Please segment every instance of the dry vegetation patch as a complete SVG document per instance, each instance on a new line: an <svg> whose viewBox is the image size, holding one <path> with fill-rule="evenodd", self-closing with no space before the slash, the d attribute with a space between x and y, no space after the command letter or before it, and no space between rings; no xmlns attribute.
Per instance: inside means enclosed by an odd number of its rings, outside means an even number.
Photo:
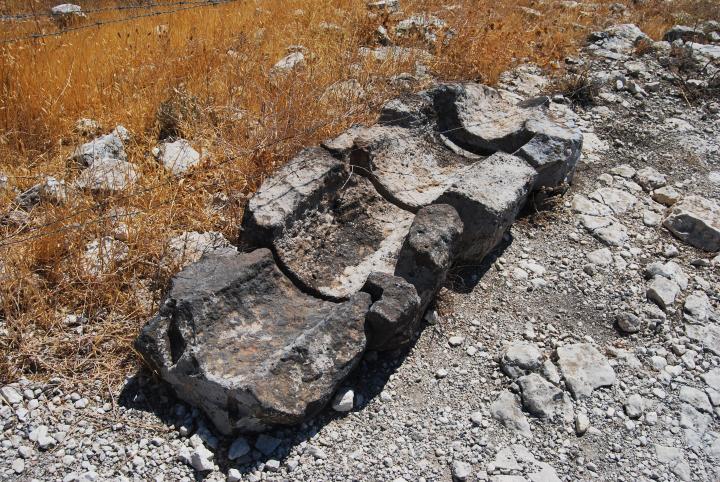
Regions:
<svg viewBox="0 0 720 482"><path fill-rule="evenodd" d="M369 16L364 0L277 0L233 1L216 5L179 5L169 2L78 2L86 9L108 8L77 21L78 30L40 39L0 43L0 173L8 177L8 189L0 189L0 213L15 213L0 224L0 383L24 376L59 376L73 382L109 378L113 384L136 366L131 344L139 328L153 312L173 268L163 263L168 239L182 231L219 231L236 242L244 201L267 175L301 148L337 134L354 123L373 121L380 104L405 89L421 89L430 77L495 82L500 74L517 63L530 62L552 69L581 45L588 32L613 23L634 22L656 39L671 25L719 15L710 1L656 2L597 2L592 6L554 1L497 2L490 0L458 0L451 5L437 0L404 0L402 15L380 14ZM138 183L122 193L100 195L73 188L81 167L68 159L75 147L89 139L74 129L77 120L84 117L97 120L105 134L121 123L129 129L128 158L142 174ZM362 54L360 47L379 47L377 28L382 25L392 32L398 21L417 13L434 15L448 23L431 47L433 58L422 60L427 72L415 68L420 55L380 61ZM205 155L202 164L181 179L167 174L150 153L161 137L182 135ZM104 274L94 275L82 259L89 243L114 234L118 228L118 209L123 209L128 252ZM65 202L41 202L24 217L18 214L15 196L48 176L63 180L68 192ZM57 32L61 27L47 17L0 21L0 36L4 39ZM45 13L55 1L0 1L0 14ZM303 46L304 65L281 75L271 70L276 62L298 47ZM429 48L423 35L410 35L397 43L404 47ZM131 19L143 11L160 14ZM144 8L114 10L115 5Z"/></svg>

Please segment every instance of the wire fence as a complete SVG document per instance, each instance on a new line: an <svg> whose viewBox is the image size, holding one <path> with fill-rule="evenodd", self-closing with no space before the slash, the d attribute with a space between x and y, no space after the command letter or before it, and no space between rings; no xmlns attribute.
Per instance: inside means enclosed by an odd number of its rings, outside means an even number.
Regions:
<svg viewBox="0 0 720 482"><path fill-rule="evenodd" d="M240 0L187 0L177 2L144 6L108 7L104 9L97 9L93 11L87 11L82 13L131 10L132 9L149 9L172 6L179 6L179 8L169 10L153 11L141 14L126 16L119 18L93 21L88 20L81 24L69 27L52 32L38 32L4 39L0 39L0 45L7 45L30 40L35 40L53 37L58 37L73 32L114 24L118 24L140 19L173 14L184 11L239 2ZM39 17L45 17L53 14L40 14Z"/></svg>
<svg viewBox="0 0 720 482"><path fill-rule="evenodd" d="M83 15L88 15L105 12L116 11L139 10L144 10L162 7L168 7L201 3L207 3L209 0L184 0L180 1L172 1L147 3L136 5L118 5L110 7L102 7L90 9L81 9ZM0 15L0 20L10 21L17 20L26 20L44 18L54 18L63 15L53 13L50 11L45 12L28 12L16 14Z"/></svg>

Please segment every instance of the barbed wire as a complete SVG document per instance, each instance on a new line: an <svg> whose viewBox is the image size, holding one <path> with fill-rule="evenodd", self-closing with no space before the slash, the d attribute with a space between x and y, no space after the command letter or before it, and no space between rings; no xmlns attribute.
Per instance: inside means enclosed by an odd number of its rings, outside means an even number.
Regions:
<svg viewBox="0 0 720 482"><path fill-rule="evenodd" d="M139 19L171 14L210 6L217 6L225 4L235 3L242 0L199 0L197 1L190 1L180 2L177 4L186 4L184 7L171 10L155 11L137 15L133 15L116 19L112 19L103 21L97 21L48 33L36 33L10 38L0 40L0 45L6 45L29 40L36 40L45 38L62 36L69 33L88 29L113 24L117 24Z"/></svg>
<svg viewBox="0 0 720 482"><path fill-rule="evenodd" d="M170 1L158 3L151 3L139 5L122 5L110 7L103 7L91 9L82 9L76 13L85 15L110 11L120 11L144 9L151 9L159 7L167 7L187 4L204 3L209 0L183 0L179 1ZM70 16L75 13L61 14L55 14L50 11L41 13L35 12L31 12L15 14L0 15L0 20L7 21L31 19L44 18L52 18L66 15Z"/></svg>

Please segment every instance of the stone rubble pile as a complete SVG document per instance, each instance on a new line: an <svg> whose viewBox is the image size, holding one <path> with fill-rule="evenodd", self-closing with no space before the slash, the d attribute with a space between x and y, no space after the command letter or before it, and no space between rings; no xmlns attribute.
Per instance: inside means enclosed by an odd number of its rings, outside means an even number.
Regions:
<svg viewBox="0 0 720 482"><path fill-rule="evenodd" d="M480 84L446 84L387 103L374 127L356 126L320 147L305 149L263 183L248 203L242 225L245 254L229 246L212 251L177 274L159 314L147 325L135 344L146 360L174 389L179 397L202 409L222 433L263 431L275 425L297 425L324 407L367 349L394 350L410 343L418 332L423 316L456 261L479 263L500 241L533 191L561 189L571 180L583 141L578 129L551 110L546 96L519 103L505 99L498 91ZM528 378L528 390L547 390ZM92 159L93 150L87 148L78 154ZM106 147L122 152L112 141Z"/></svg>

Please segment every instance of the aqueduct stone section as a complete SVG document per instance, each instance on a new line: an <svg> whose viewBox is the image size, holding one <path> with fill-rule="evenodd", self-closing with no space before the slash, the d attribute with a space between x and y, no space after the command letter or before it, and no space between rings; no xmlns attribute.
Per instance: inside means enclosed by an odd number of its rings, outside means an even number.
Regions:
<svg viewBox="0 0 720 482"><path fill-rule="evenodd" d="M556 190L571 180L582 147L581 133L550 112L548 97L512 103L492 88L477 84L446 84L388 102L374 127L356 126L319 147L305 149L266 181L248 203L242 225L242 242L247 254L227 247L208 254L176 275L160 312L143 330L135 345L148 363L183 399L203 410L223 433L264 430L272 426L299 424L322 409L367 349L393 350L413 342L424 314L456 261L479 263L500 241L533 190Z"/></svg>

